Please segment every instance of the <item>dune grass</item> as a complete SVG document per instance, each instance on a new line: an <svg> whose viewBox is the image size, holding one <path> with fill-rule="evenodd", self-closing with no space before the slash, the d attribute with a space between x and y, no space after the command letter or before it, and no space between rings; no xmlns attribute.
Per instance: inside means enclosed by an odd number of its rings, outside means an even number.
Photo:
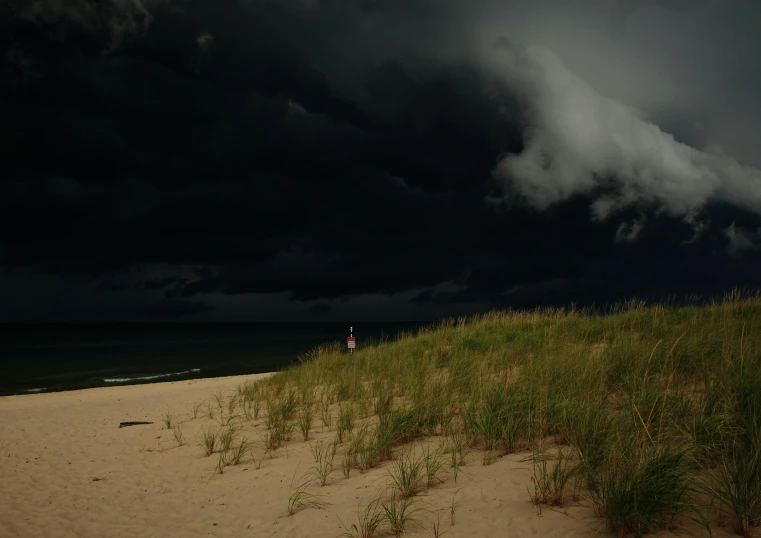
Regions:
<svg viewBox="0 0 761 538"><path fill-rule="evenodd" d="M328 477L333 470L333 461L335 454L332 443L318 442L310 445L310 450L315 460L315 464L310 470L317 482L321 486L326 486Z"/></svg>
<svg viewBox="0 0 761 538"><path fill-rule="evenodd" d="M407 525L416 520L414 514L418 511L413 506L415 501L407 496L400 499L393 495L389 501L381 503L385 518L389 525L389 531L397 537L403 534Z"/></svg>
<svg viewBox="0 0 761 538"><path fill-rule="evenodd" d="M195 421L198 417L201 412L201 406L202 408L204 402L197 402L193 407L192 413L192 417Z"/></svg>
<svg viewBox="0 0 761 538"><path fill-rule="evenodd" d="M391 488L398 494L400 498L405 499L412 497L426 485L426 464L425 455L416 458L414 450L406 450L396 459L392 462L388 472L391 479Z"/></svg>
<svg viewBox="0 0 761 538"><path fill-rule="evenodd" d="M349 403L340 403L337 427L337 432L339 443L343 443L349 434L353 431L356 421L356 411L353 405Z"/></svg>
<svg viewBox="0 0 761 538"><path fill-rule="evenodd" d="M236 428L232 426L228 426L225 430L220 431L218 434L219 447L222 452L228 452L231 448L237 432Z"/></svg>
<svg viewBox="0 0 761 538"><path fill-rule="evenodd" d="M314 398L313 394L311 394L302 398L298 408L297 419L297 426L302 435L304 441L308 441L311 428L312 428L315 416L314 409Z"/></svg>
<svg viewBox="0 0 761 538"><path fill-rule="evenodd" d="M339 519L341 526L345 531L341 536L347 538L372 538L378 534L386 534L383 529L396 536L403 535L407 526L417 521L417 513L422 510L414 506L415 500L411 498L399 498L395 490L388 496L385 491L381 491L365 506L364 510L358 507L357 522L349 527ZM434 532L439 532L439 524L434 522Z"/></svg>
<svg viewBox="0 0 761 538"><path fill-rule="evenodd" d="M209 428L201 432L199 440L199 444L204 450L204 455L208 457L209 456L216 451L218 445L219 439L219 431L212 427Z"/></svg>
<svg viewBox="0 0 761 538"><path fill-rule="evenodd" d="M336 345L324 346L302 357L299 363L265 379L240 386L235 400L243 415L218 393L208 408L219 412L228 427L259 418L261 408L268 451L288 442L295 427L306 441L316 417L322 421L322 432L336 428L337 443L331 445L334 456L339 442L344 454L344 475L352 469L366 470L385 463L396 499L375 505L365 518L374 523L380 513L389 521L388 510L409 510L407 501L423 488L432 487L444 479L441 473L445 455L455 481L462 465L477 457L483 465L495 465L506 454L527 451L534 466L533 480L527 485L531 503L561 506L579 495L590 501L611 532L642 534L679 526L689 517L709 528L723 519L730 521L738 535L751 537L761 518L761 297L733 292L720 301L682 306L650 305L634 300L610 308L603 313L572 308L493 312L468 319L448 320L394 340L361 347L351 355ZM430 437L439 440L439 450L415 456L410 447ZM560 447L551 458L544 445L552 441ZM317 461L318 478L329 468L325 454L322 468ZM355 529L361 536L362 522Z"/></svg>
<svg viewBox="0 0 761 538"><path fill-rule="evenodd" d="M173 429L173 435L176 443L178 447L185 445L186 442L184 436L183 428L181 424L175 424L172 429Z"/></svg>
<svg viewBox="0 0 761 538"><path fill-rule="evenodd" d="M450 510L450 526L454 526L456 522L456 511L461 505L456 502L456 497L460 490L461 489L457 489L453 495L452 501L449 506Z"/></svg>
<svg viewBox="0 0 761 538"><path fill-rule="evenodd" d="M304 481L294 487L293 483L295 479L297 468L291 481L291 485L292 491L288 499L287 512L289 516L293 516L297 511L308 508L317 509L324 509L328 506L327 502L322 500L320 496L307 491L309 480Z"/></svg>
<svg viewBox="0 0 761 538"><path fill-rule="evenodd" d="M563 448L559 447L554 460L549 453L545 452L533 453L531 459L533 466L533 475L531 479L533 487L533 493L529 491L531 500L536 506L547 505L563 507L566 501L569 489L578 471L578 466L573 463ZM555 461L553 466L548 465L551 460Z"/></svg>
<svg viewBox="0 0 761 538"><path fill-rule="evenodd" d="M253 447L252 443L245 437L239 441L238 445L231 448L230 451L230 465L238 465L245 459L246 455L252 451Z"/></svg>
<svg viewBox="0 0 761 538"><path fill-rule="evenodd" d="M168 430L173 428L174 422L174 416L168 411L162 416L162 420L166 429Z"/></svg>
<svg viewBox="0 0 761 538"><path fill-rule="evenodd" d="M376 498L366 505L365 509L358 508L357 517L357 523L348 527L341 521L341 527L346 531L340 536L343 538L373 538L384 521L384 516L380 498Z"/></svg>

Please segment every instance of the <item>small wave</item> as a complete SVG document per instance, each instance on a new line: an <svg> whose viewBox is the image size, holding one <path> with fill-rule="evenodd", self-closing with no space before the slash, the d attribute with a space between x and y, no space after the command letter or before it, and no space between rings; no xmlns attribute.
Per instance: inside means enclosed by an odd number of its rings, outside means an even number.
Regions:
<svg viewBox="0 0 761 538"><path fill-rule="evenodd" d="M47 390L46 386L42 388L38 388L26 389L26 392L33 393L38 393Z"/></svg>
<svg viewBox="0 0 761 538"><path fill-rule="evenodd" d="M136 381L144 381L176 376L187 375L185 374L201 372L199 368L179 372L160 374L153 374L134 376L110 378L103 378L104 383L120 383Z"/></svg>

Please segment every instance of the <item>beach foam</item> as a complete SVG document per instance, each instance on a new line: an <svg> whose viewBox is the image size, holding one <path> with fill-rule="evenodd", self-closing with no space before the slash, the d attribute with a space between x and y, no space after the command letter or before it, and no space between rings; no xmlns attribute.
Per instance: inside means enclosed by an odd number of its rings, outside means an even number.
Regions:
<svg viewBox="0 0 761 538"><path fill-rule="evenodd" d="M202 371L196 367L195 369L187 370L179 372L156 374L147 374L130 376L107 378L103 378L103 382L108 383L127 383L137 381L146 381L170 377L186 375L192 373L196 373Z"/></svg>

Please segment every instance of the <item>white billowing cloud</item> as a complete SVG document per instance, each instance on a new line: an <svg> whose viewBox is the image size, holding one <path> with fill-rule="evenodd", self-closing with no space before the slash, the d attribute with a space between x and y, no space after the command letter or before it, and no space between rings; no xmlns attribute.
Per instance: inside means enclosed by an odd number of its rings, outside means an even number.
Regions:
<svg viewBox="0 0 761 538"><path fill-rule="evenodd" d="M200 68L201 64L209 60L210 56L210 49L214 40L214 35L207 32L202 32L196 39L197 52L196 53L196 63L197 61L196 69Z"/></svg>
<svg viewBox="0 0 761 538"><path fill-rule="evenodd" d="M643 229L645 225L645 219L643 216L632 221L626 222L622 222L617 229L616 238L616 242L634 242L637 238L639 234Z"/></svg>
<svg viewBox="0 0 761 538"><path fill-rule="evenodd" d="M197 45L199 53L207 53L209 48L213 42L214 38L213 34L207 32L203 32L196 40Z"/></svg>
<svg viewBox="0 0 761 538"><path fill-rule="evenodd" d="M753 234L742 227L737 225L733 222L728 228L724 229L724 234L729 240L726 250L728 254L738 256L744 251L754 251L759 250L761 241L761 227Z"/></svg>
<svg viewBox="0 0 761 538"><path fill-rule="evenodd" d="M682 245L689 245L698 242L709 228L710 224L710 219L707 218L700 221L696 212L690 212L684 216L683 221L690 225L694 231L693 236L689 239L681 242Z"/></svg>
<svg viewBox="0 0 761 538"><path fill-rule="evenodd" d="M742 164L730 156L718 152L706 153L678 142L672 136L646 120L635 110L617 101L602 96L583 80L567 69L557 55L545 48L520 46L501 37L488 57L489 68L502 77L522 101L527 115L524 135L525 149L519 154L507 154L497 164L493 175L508 191L520 195L534 207L543 210L576 194L588 194L612 181L616 189L597 198L592 205L593 216L602 220L620 208L643 203L656 206L671 215L692 218L708 200L721 200L761 214L761 171Z"/></svg>
<svg viewBox="0 0 761 538"><path fill-rule="evenodd" d="M111 35L111 41L105 52L111 52L119 48L127 36L139 36L144 35L147 31L153 18L143 4L141 0L112 0L113 8L111 12L105 19L105 25L109 28Z"/></svg>
<svg viewBox="0 0 761 538"><path fill-rule="evenodd" d="M288 103L288 111L293 114L304 116L309 116L310 114L301 104L289 98Z"/></svg>

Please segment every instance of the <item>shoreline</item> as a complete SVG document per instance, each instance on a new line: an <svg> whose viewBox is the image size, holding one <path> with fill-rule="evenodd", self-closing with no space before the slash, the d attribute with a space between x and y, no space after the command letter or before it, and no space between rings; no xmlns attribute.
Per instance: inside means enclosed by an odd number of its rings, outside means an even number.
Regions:
<svg viewBox="0 0 761 538"><path fill-rule="evenodd" d="M4 354L7 364L0 377L0 396L57 392L90 388L207 378L221 376L227 377L280 370L298 361L300 357L322 347L341 344L344 333L348 334L349 323L325 322L321 323L226 323L197 325L184 323L171 324L104 324L58 325L30 324L22 329L4 332L0 344L0 354ZM375 322L362 324L362 345L384 339L391 341L400 335L421 328L422 322Z"/></svg>
<svg viewBox="0 0 761 538"><path fill-rule="evenodd" d="M156 385L167 385L210 381L227 379L246 378L253 376L270 375L277 372L264 372L226 376L212 377L192 377L183 379L156 381L144 381L137 383L116 382L110 383L100 386L76 388L57 390L47 390L47 387L43 388L27 389L23 392L11 394L0 394L0 401L6 398L60 394L71 393L76 393L85 391L106 390L138 387ZM171 373L169 374L160 374L158 375L169 377L177 374Z"/></svg>
<svg viewBox="0 0 761 538"><path fill-rule="evenodd" d="M171 381L160 381L147 383L125 384L44 392L34 392L6 395L0 395L0 412L4 403L17 400L40 399L40 400L57 399L69 400L84 395L94 395L103 396L109 394L129 393L139 388L147 396L166 393L167 391L176 391L189 385L199 385L198 389L207 390L206 385L212 385L223 384L232 388L249 379L254 380L270 376L278 372L264 372L260 373L218 377L199 378Z"/></svg>

